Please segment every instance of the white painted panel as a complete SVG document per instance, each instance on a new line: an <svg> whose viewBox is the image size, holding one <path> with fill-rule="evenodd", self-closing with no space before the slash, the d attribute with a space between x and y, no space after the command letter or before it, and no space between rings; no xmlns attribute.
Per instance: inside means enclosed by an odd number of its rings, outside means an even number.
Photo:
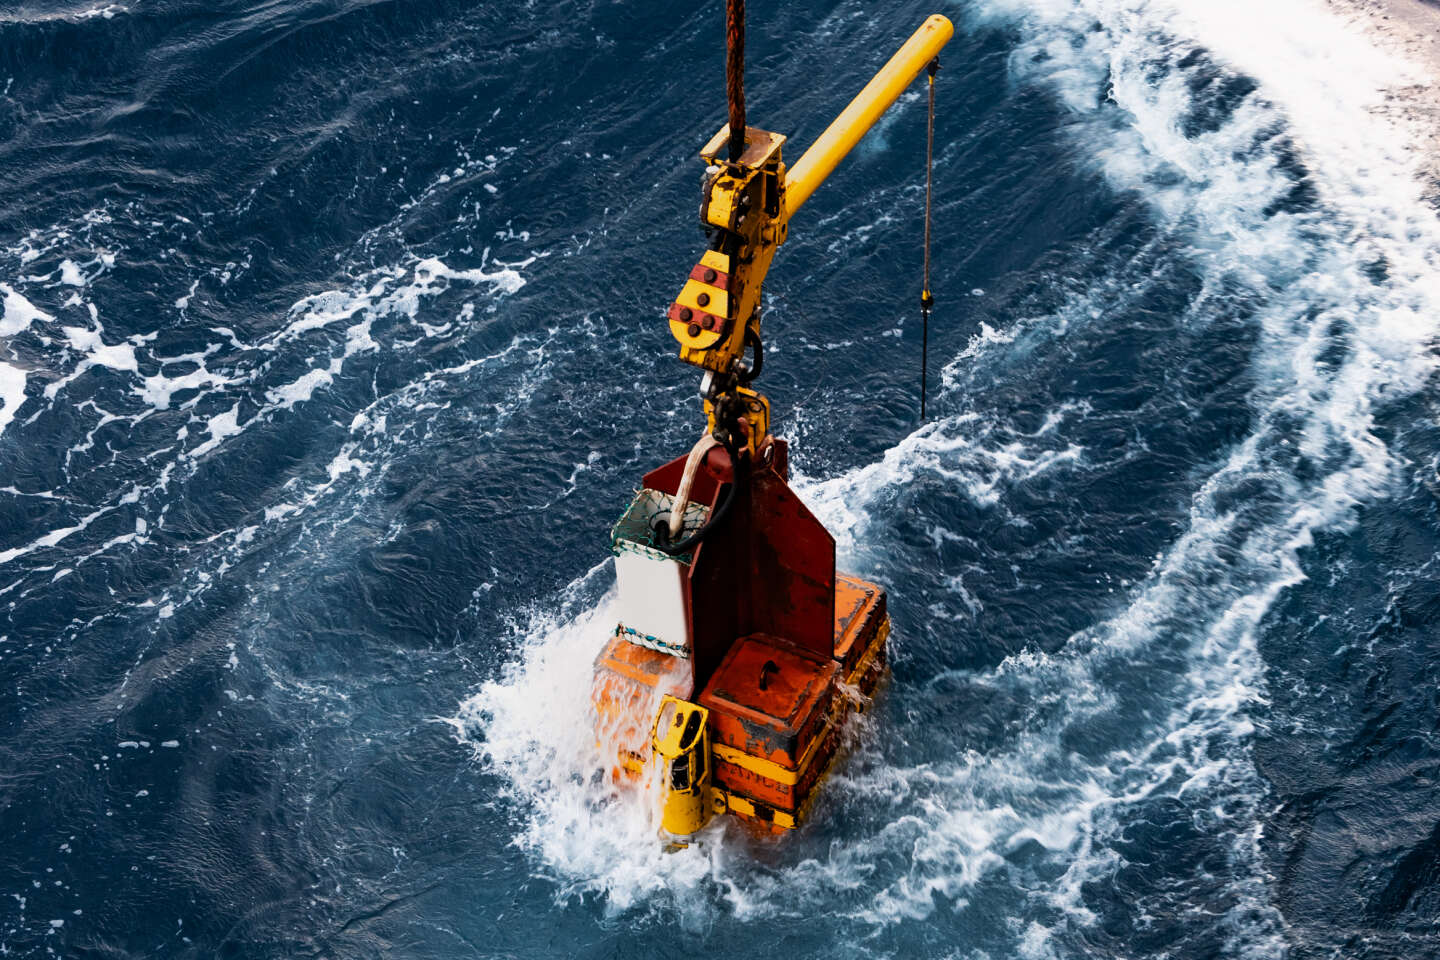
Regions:
<svg viewBox="0 0 1440 960"><path fill-rule="evenodd" d="M652 551L644 553L626 548L625 542L617 541L615 553L616 573L619 599L618 608L620 626L639 635L635 639L643 644L645 637L659 642L644 644L664 648L688 657L690 639L684 603L682 581L688 566L670 558L658 559Z"/></svg>

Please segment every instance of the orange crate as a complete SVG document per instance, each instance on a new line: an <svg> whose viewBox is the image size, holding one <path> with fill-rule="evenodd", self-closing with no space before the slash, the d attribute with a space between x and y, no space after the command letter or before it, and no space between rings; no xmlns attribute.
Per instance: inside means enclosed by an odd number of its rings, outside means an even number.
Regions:
<svg viewBox="0 0 1440 960"><path fill-rule="evenodd" d="M717 784L785 810L793 810L803 798L823 767L826 744L815 742L829 731L827 716L834 696L838 667L833 661L820 661L801 649L772 636L754 635L735 642L698 700L709 710ZM760 762L747 766L724 747Z"/></svg>

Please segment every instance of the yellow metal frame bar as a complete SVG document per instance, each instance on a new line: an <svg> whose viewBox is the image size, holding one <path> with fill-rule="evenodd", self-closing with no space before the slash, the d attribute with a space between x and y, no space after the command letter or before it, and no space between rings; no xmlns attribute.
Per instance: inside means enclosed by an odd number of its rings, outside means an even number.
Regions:
<svg viewBox="0 0 1440 960"><path fill-rule="evenodd" d="M727 745L719 743L712 743L712 752L717 759L742 768L770 780L787 785L795 785L819 744L829 733L829 717L824 723L828 730L816 737L804 755L800 764L795 771L767 759L748 754Z"/></svg>
<svg viewBox="0 0 1440 960"><path fill-rule="evenodd" d="M938 14L929 17L787 172L785 178L783 218L788 219L797 211L859 141L953 36L954 27L946 17Z"/></svg>
<svg viewBox="0 0 1440 960"><path fill-rule="evenodd" d="M745 797L717 787L713 788L715 792L724 796L728 811L732 811L765 823L765 819L756 814L756 803ZM778 810L773 810L769 822L783 829L794 829L797 825L797 819L794 815Z"/></svg>

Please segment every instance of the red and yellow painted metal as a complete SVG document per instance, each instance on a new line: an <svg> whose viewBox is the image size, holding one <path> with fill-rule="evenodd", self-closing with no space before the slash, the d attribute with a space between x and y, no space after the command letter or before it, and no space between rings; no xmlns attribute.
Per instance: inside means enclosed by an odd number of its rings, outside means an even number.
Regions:
<svg viewBox="0 0 1440 960"><path fill-rule="evenodd" d="M748 126L739 158L722 159L730 128L722 128L700 153L708 166L701 219L713 238L667 313L682 359L708 371L702 388L709 436L729 438L723 446L697 445L694 462L684 455L646 474L635 499L612 532L621 620L596 660L592 694L598 734L616 782L623 783L652 776L659 782L660 828L677 839L693 834L718 813L730 813L770 831L794 827L803 819L831 762L840 750L849 720L869 703L884 674L890 623L882 587L835 571L835 540L789 487L787 444L771 434L769 401L747 387L746 349L760 349L759 308L763 279L796 211L949 40L954 28L939 15L929 18L788 171L781 156L785 137ZM675 514L675 528L704 534L683 552L654 541L655 518Z"/></svg>

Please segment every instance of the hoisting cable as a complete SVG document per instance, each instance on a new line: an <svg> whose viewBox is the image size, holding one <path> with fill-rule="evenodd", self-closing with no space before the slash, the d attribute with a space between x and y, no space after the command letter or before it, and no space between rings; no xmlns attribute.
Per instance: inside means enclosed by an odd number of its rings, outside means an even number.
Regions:
<svg viewBox="0 0 1440 960"><path fill-rule="evenodd" d="M921 302L922 312L922 359L920 408L921 422L925 422L928 385L928 328L931 309L934 303L934 298L930 288L930 247L932 218L933 152L935 108L935 77L939 67L938 57L932 59L928 67L928 102L927 137L923 275Z"/></svg>
<svg viewBox="0 0 1440 960"><path fill-rule="evenodd" d="M746 119L745 111L744 80L745 11L744 0L727 0L726 32L727 48L726 71L726 88L730 132L728 144L730 162L735 163L739 161L745 149Z"/></svg>

